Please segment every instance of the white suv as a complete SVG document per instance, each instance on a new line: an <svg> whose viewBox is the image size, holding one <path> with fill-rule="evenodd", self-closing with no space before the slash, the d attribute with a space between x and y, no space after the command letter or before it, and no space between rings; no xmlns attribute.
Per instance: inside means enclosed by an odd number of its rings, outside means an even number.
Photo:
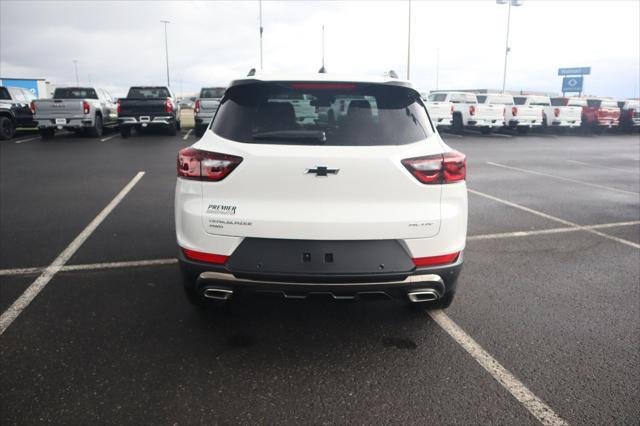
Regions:
<svg viewBox="0 0 640 426"><path fill-rule="evenodd" d="M326 74L289 78L272 78L257 75L233 81L222 99L217 113L201 140L178 153L175 201L176 234L185 290L190 301L198 305L223 304L247 293L268 292L295 299L319 295L336 299L399 297L421 307L446 307L452 302L463 259L467 225L466 158L443 142L429 118L420 96L409 82L388 78L337 78ZM327 108L337 99L352 98L344 118L331 124L324 120L298 120L296 109L286 100L302 96L317 108Z"/></svg>

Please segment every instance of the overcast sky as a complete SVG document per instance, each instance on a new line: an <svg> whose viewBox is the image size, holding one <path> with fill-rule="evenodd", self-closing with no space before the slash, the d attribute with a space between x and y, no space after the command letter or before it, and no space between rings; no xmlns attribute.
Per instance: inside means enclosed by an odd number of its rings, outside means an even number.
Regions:
<svg viewBox="0 0 640 426"><path fill-rule="evenodd" d="M133 84L162 84L166 82L164 36L161 19L168 19L171 82L176 91L194 92L203 85L221 85L259 65L258 2L78 1L29 1L0 0L0 77L45 78L55 84L74 84L73 58L78 60L81 85L91 83L111 89L118 96ZM585 79L587 93L621 98L638 97L640 88L640 0L618 1L553 1L525 0L522 6L511 9L511 49L507 80L507 89L560 91L561 79L557 74L557 67L592 66L592 74ZM321 25L326 26L326 66L329 72L379 74L393 68L402 77L406 76L408 1L284 2L264 1L262 6L264 34L264 71L317 72L321 62ZM508 6L489 1L412 1L411 79L422 90L433 90L436 84L436 50L440 51L439 88L501 88Z"/></svg>

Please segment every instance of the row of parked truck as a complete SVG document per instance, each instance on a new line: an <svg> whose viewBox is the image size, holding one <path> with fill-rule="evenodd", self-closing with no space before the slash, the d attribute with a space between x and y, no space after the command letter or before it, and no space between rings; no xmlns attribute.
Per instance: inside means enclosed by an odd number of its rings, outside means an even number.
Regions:
<svg viewBox="0 0 640 426"><path fill-rule="evenodd" d="M445 127L461 133L465 129L476 129L488 134L497 129L508 128L524 133L538 127L555 129L560 133L572 128L580 127L598 133L608 128L619 128L627 133L640 128L640 100L615 101L611 99L590 97L551 97L539 95L514 95L502 93L486 93L480 94L468 92L446 91L435 91L424 97L431 119L439 127Z"/></svg>
<svg viewBox="0 0 640 426"><path fill-rule="evenodd" d="M169 135L175 135L181 127L180 114L181 106L170 86L135 86L130 88L125 98L116 99L106 90L95 87L63 87L55 89L52 99L38 99L28 90L15 87L0 87L0 139L10 139L18 127L38 127L43 139L51 139L58 130L82 132L94 137L100 137L105 127L118 127L123 138L130 137L132 129L164 128ZM595 132L615 127L627 132L640 128L640 100L615 101L603 98L552 97L536 95L514 95L499 93L477 93L454 91L436 91L423 98L432 121L439 127L461 132L467 129L477 129L486 134L505 127L524 133L539 127L555 129L559 132L579 127ZM337 97L331 106L314 107L308 99L288 99L300 120L320 120L338 122L348 109L347 100ZM201 136L215 114L226 89L222 87L204 87L194 105L195 135Z"/></svg>

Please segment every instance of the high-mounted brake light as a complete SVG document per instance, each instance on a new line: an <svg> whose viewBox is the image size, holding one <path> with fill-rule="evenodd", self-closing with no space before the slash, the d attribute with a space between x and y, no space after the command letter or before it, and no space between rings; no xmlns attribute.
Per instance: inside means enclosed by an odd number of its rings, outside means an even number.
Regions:
<svg viewBox="0 0 640 426"><path fill-rule="evenodd" d="M177 173L179 177L196 180L221 181L233 171L243 160L241 157L230 155L200 150L190 147L180 150L177 159Z"/></svg>
<svg viewBox="0 0 640 426"><path fill-rule="evenodd" d="M36 110L36 106L34 101L31 101L30 105L30 109L33 115L34 113L35 115Z"/></svg>
<svg viewBox="0 0 640 426"><path fill-rule="evenodd" d="M83 113L85 114L89 114L90 112L90 106L88 102L87 101L83 101L82 105L83 109Z"/></svg>
<svg viewBox="0 0 640 426"><path fill-rule="evenodd" d="M189 259L200 261L208 263L219 264L224 264L228 260L229 256L208 253L200 252L184 248L182 248L184 255Z"/></svg>
<svg viewBox="0 0 640 426"><path fill-rule="evenodd" d="M119 115L122 111L121 101L119 99L117 102L117 112Z"/></svg>
<svg viewBox="0 0 640 426"><path fill-rule="evenodd" d="M411 258L415 266L431 266L442 265L452 263L458 259L460 252L457 252L443 255L426 257L416 258Z"/></svg>
<svg viewBox="0 0 640 426"><path fill-rule="evenodd" d="M554 108L554 115L555 117L559 117L560 113L560 109L558 108Z"/></svg>
<svg viewBox="0 0 640 426"><path fill-rule="evenodd" d="M472 106L469 106L469 113L470 115L474 115L476 110L475 106L474 105L470 105Z"/></svg>
<svg viewBox="0 0 640 426"><path fill-rule="evenodd" d="M513 116L517 116L518 110L519 109L515 106L513 106L511 110L512 110L512 114Z"/></svg>
<svg viewBox="0 0 640 426"><path fill-rule="evenodd" d="M166 98L165 103L165 109L167 113L171 113L173 110L173 106L170 98Z"/></svg>
<svg viewBox="0 0 640 426"><path fill-rule="evenodd" d="M356 84L344 83L292 83L288 86L293 89L297 89L330 90L352 90L356 88Z"/></svg>
<svg viewBox="0 0 640 426"><path fill-rule="evenodd" d="M197 113L199 113L201 108L200 100L196 100L194 108L194 112Z"/></svg>
<svg viewBox="0 0 640 426"><path fill-rule="evenodd" d="M419 181L424 184L445 184L458 182L466 179L466 158L464 154L456 151L451 151L447 153L415 158L405 159L401 161L407 170Z"/></svg>

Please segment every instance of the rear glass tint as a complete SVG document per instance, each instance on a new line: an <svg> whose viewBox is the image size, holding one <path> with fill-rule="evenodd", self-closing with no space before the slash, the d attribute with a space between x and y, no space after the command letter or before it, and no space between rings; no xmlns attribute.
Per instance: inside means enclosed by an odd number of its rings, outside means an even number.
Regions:
<svg viewBox="0 0 640 426"><path fill-rule="evenodd" d="M476 95L478 103L485 103L486 99L487 101L487 96L485 95Z"/></svg>
<svg viewBox="0 0 640 426"><path fill-rule="evenodd" d="M569 101L565 98L553 98L550 100L552 106L566 106L568 102Z"/></svg>
<svg viewBox="0 0 640 426"><path fill-rule="evenodd" d="M148 98L152 99L163 98L167 98L171 96L167 88L163 87L132 87L129 91L127 97L130 98L135 98L144 99Z"/></svg>
<svg viewBox="0 0 640 426"><path fill-rule="evenodd" d="M524 105L526 102L526 97L514 97L514 101L515 105Z"/></svg>
<svg viewBox="0 0 640 426"><path fill-rule="evenodd" d="M597 99L588 99L587 102L587 106L591 108L599 108L602 102L601 100Z"/></svg>
<svg viewBox="0 0 640 426"><path fill-rule="evenodd" d="M428 98L429 101L434 102L444 102L446 99L446 94L442 93L437 93L439 94L430 94Z"/></svg>
<svg viewBox="0 0 640 426"><path fill-rule="evenodd" d="M0 100L11 100L11 98L8 91L5 87L0 87Z"/></svg>
<svg viewBox="0 0 640 426"><path fill-rule="evenodd" d="M220 136L234 141L246 143L271 144L354 146L401 145L421 141L433 133L419 93L403 87L375 84L282 82L284 83L254 83L236 86L227 90L225 97L212 124L212 130Z"/></svg>
<svg viewBox="0 0 640 426"><path fill-rule="evenodd" d="M92 88L57 88L54 92L53 99L98 99L96 91Z"/></svg>
<svg viewBox="0 0 640 426"><path fill-rule="evenodd" d="M220 98L224 95L226 88L203 88L200 94L200 98Z"/></svg>

